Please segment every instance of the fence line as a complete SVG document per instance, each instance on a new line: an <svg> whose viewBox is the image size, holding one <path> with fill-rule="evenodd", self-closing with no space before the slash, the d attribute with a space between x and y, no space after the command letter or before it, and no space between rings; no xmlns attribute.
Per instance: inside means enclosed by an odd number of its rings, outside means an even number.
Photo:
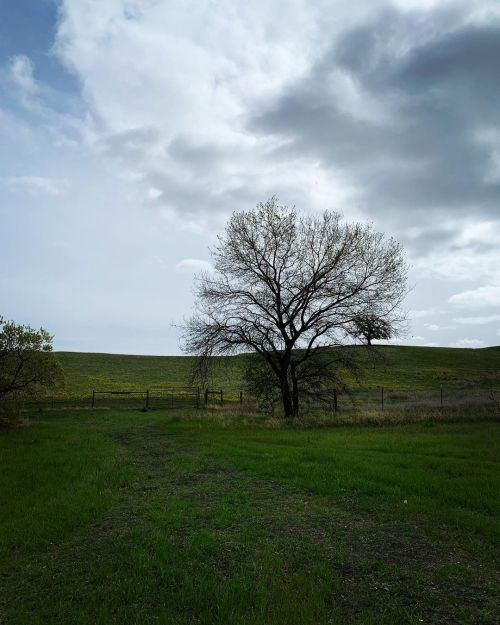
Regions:
<svg viewBox="0 0 500 625"><path fill-rule="evenodd" d="M49 397L28 403L29 408L91 408L140 409L197 408L223 406L245 405L252 409L257 402L255 397L248 396L240 389L233 390L182 386L157 386L142 390L94 389L89 396L76 398L60 397ZM301 403L304 408L319 409L335 412L346 410L390 410L423 407L434 407L486 405L494 405L500 412L500 389L453 389L442 387L430 390L421 390L395 389L381 386L375 389L360 390L350 393L342 392L336 388L302 394ZM277 396L276 407L280 403Z"/></svg>

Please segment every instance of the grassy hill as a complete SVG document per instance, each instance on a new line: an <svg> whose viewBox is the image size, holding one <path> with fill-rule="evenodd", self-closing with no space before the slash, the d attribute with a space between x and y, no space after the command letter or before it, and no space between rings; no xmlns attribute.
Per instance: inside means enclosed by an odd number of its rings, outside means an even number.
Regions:
<svg viewBox="0 0 500 625"><path fill-rule="evenodd" d="M468 349L400 346L384 346L379 348L381 359L372 360L363 348L356 348L364 365L365 376L362 383L363 388L368 389L383 386L388 389L411 390L431 390L441 387L455 389L480 388L484 389L495 388L500 389L500 348ZM58 352L57 355L63 366L66 377L66 389L60 394L72 397L90 396L92 390L141 390L155 386L180 386L189 384L194 358L186 356L145 356L68 352ZM214 376L214 386L229 391L237 391L243 388L243 374L245 355L221 359L223 363Z"/></svg>
<svg viewBox="0 0 500 625"><path fill-rule="evenodd" d="M379 349L385 361L367 366L363 385L369 388L380 386L404 390L433 390L441 386L452 389L480 388L485 389L500 388L500 348L468 349L456 348L400 346L384 346Z"/></svg>
<svg viewBox="0 0 500 625"><path fill-rule="evenodd" d="M146 356L111 354L70 352L57 352L57 356L61 362L65 373L66 383L64 394L77 397L88 396L94 390L142 390L156 386L189 386L194 360L191 356ZM216 375L214 383L229 390L242 385L241 375L243 370L242 356L225 359L224 371Z"/></svg>

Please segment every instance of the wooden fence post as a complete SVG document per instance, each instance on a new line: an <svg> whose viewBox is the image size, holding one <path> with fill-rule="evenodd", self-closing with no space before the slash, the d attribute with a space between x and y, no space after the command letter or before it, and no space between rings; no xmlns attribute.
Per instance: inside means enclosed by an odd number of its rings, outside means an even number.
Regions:
<svg viewBox="0 0 500 625"><path fill-rule="evenodd" d="M149 408L149 389L146 390L146 394L145 409L148 410Z"/></svg>
<svg viewBox="0 0 500 625"><path fill-rule="evenodd" d="M243 393L241 390L239 396L240 404L244 403L243 402Z"/></svg>
<svg viewBox="0 0 500 625"><path fill-rule="evenodd" d="M208 397L209 393L208 388L206 388L204 394L204 400L205 406L208 405Z"/></svg>
<svg viewBox="0 0 500 625"><path fill-rule="evenodd" d="M381 402L382 410L384 410L384 389L385 388L381 387Z"/></svg>
<svg viewBox="0 0 500 625"><path fill-rule="evenodd" d="M223 391L221 388L220 393L220 402L222 406L223 403Z"/></svg>
<svg viewBox="0 0 500 625"><path fill-rule="evenodd" d="M92 393L92 408L94 408L95 404L95 390L93 390Z"/></svg>
<svg viewBox="0 0 500 625"><path fill-rule="evenodd" d="M337 389L334 389L333 391L334 407L334 411L337 412L338 410L338 404L337 393Z"/></svg>

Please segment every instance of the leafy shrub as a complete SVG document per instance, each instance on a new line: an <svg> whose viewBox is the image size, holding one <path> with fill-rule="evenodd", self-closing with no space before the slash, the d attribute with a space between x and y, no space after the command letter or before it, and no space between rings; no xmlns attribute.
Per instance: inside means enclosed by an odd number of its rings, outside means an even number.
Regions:
<svg viewBox="0 0 500 625"><path fill-rule="evenodd" d="M0 315L0 425L10 425L18 421L20 411L25 401L35 399L45 394L47 390L61 383L63 379L62 368L52 351L52 336L42 328L36 330L27 325L17 324L12 321L5 321Z"/></svg>

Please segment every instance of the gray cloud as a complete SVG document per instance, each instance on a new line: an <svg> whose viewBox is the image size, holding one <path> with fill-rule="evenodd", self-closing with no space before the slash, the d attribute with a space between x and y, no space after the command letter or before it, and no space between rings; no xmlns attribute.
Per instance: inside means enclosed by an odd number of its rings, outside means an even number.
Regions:
<svg viewBox="0 0 500 625"><path fill-rule="evenodd" d="M169 146L168 151L172 158L181 163L201 172L211 172L221 165L221 161L228 160L231 158L230 150L213 142L209 143L194 142L193 138L183 135L177 135L171 142Z"/></svg>
<svg viewBox="0 0 500 625"><path fill-rule="evenodd" d="M464 214L474 211L497 216L500 197L500 168L494 163L500 144L497 133L500 124L498 59L500 55L500 23L485 25L468 23L455 12L416 13L384 11L376 20L343 34L305 76L291 86L264 112L256 112L249 121L250 129L263 134L279 135L288 141L276 151L281 159L292 153L315 155L327 168L343 170L362 191L359 201L369 212L408 222L439 216ZM346 99L346 83L355 94Z"/></svg>
<svg viewBox="0 0 500 625"><path fill-rule="evenodd" d="M104 154L120 161L128 161L137 162L137 160L145 158L158 141L159 135L158 129L151 127L137 127L118 132L110 133L100 138L96 143L96 147Z"/></svg>

